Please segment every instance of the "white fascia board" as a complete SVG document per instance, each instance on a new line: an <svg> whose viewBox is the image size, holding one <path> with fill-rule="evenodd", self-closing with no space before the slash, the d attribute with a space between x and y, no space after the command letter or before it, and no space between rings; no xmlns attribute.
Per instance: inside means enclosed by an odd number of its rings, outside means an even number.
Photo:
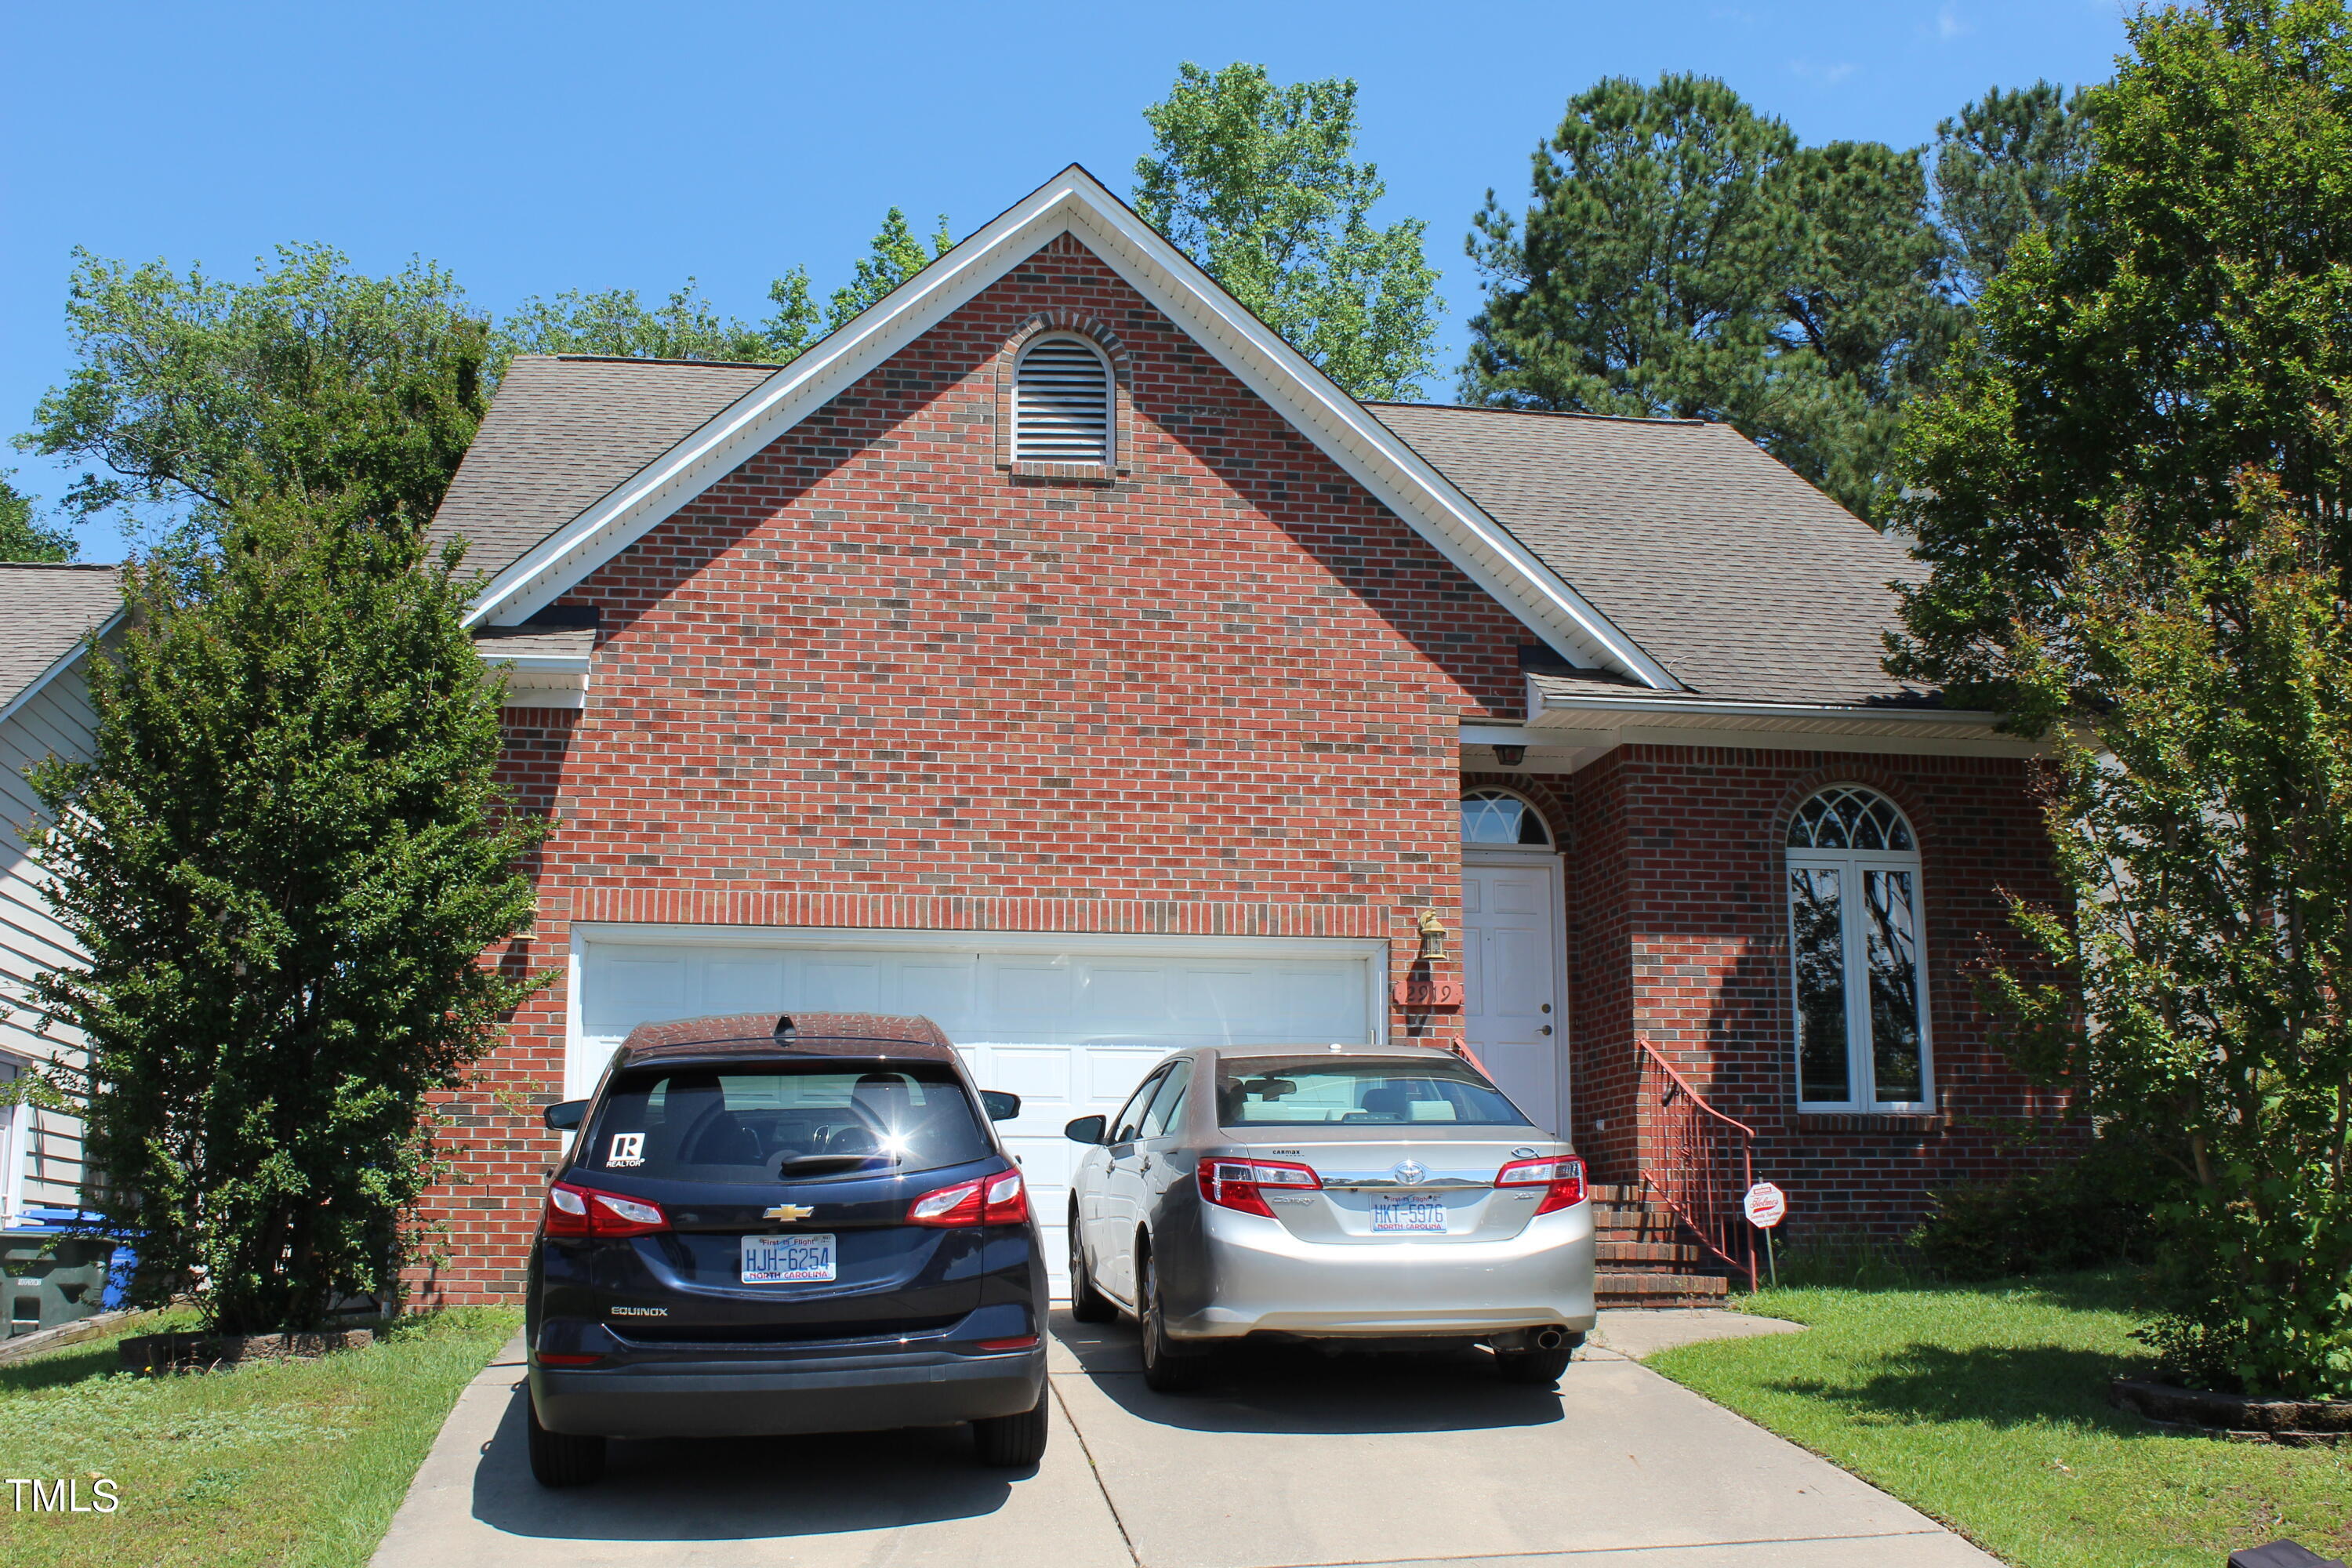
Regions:
<svg viewBox="0 0 2352 1568"><path fill-rule="evenodd" d="M466 624L519 625L906 346L1068 227L1061 211L1072 190L1059 180L1003 215L772 376L501 572L476 596Z"/></svg>
<svg viewBox="0 0 2352 1568"><path fill-rule="evenodd" d="M1626 697L1597 696L1565 698L1535 691L1527 728L1547 730L1593 728L1560 714L1612 715L1611 722L1622 722L1625 716L1654 715L1698 718L1809 720L1904 725L1965 725L1990 730L2000 722L2001 715L1991 711L1830 704L1798 704L1680 698L1665 693L1629 693Z"/></svg>
<svg viewBox="0 0 2352 1568"><path fill-rule="evenodd" d="M1216 358L1458 568L1547 641L1664 691L1680 683L1426 461L1248 312L1084 171L1074 165L751 392L496 576L477 598L467 623L516 626L1065 231L1078 233L1115 271L1178 321Z"/></svg>
<svg viewBox="0 0 2352 1568"><path fill-rule="evenodd" d="M493 668L510 666L515 671L541 674L574 674L585 677L591 668L591 658L583 654L535 654L522 653L499 654L484 651L481 656L484 665Z"/></svg>
<svg viewBox="0 0 2352 1568"><path fill-rule="evenodd" d="M128 606L118 608L91 632L79 638L68 651L60 657L0 708L0 724L5 723L44 689L47 684L75 666L88 653L91 639L102 640L112 634L124 622Z"/></svg>
<svg viewBox="0 0 2352 1568"><path fill-rule="evenodd" d="M1072 226L1123 279L1181 324L1227 368L1480 587L1549 643L1661 690L1679 689L1679 682L1433 467L1201 271L1197 266L1115 200L1075 212Z"/></svg>

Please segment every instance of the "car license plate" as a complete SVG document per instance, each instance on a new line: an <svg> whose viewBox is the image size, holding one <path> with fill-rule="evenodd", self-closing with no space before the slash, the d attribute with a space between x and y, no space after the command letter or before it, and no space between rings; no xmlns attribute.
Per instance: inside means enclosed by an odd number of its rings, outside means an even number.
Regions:
<svg viewBox="0 0 2352 1568"><path fill-rule="evenodd" d="M832 1281L836 1278L836 1252L834 1234L809 1234L741 1237L740 1279L745 1283L816 1282Z"/></svg>
<svg viewBox="0 0 2352 1568"><path fill-rule="evenodd" d="M1370 1229L1377 1234L1405 1233L1444 1233L1446 1229L1446 1207L1439 1198L1426 1194L1389 1195L1374 1194L1370 1201Z"/></svg>

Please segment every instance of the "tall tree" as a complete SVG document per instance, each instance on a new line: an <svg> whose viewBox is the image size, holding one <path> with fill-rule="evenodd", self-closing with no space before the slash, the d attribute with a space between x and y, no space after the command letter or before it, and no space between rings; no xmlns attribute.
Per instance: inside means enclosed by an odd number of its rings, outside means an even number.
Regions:
<svg viewBox="0 0 2352 1568"><path fill-rule="evenodd" d="M33 498L17 489L12 482L16 469L0 470L0 562L57 563L73 560L79 551L70 531L62 528L45 526L36 521Z"/></svg>
<svg viewBox="0 0 2352 1568"><path fill-rule="evenodd" d="M1974 343L1907 435L1905 517L1928 574L1907 591L1891 668L2056 740L2069 763L2049 819L2078 897L2066 913L2022 911L2079 993L2011 975L2006 995L2032 1062L2087 1087L2096 1108L2178 1163L2195 1194L2169 1225L2170 1312L2154 1330L2177 1364L2257 1389L2352 1394L2352 1029L2347 867L2352 865L2352 23L2342 0L2217 0L2203 8L2145 12L2127 24L2135 55L2087 100L2095 156L2068 189L2065 223L2027 231L1984 290Z"/></svg>
<svg viewBox="0 0 2352 1568"><path fill-rule="evenodd" d="M894 205L887 211L881 228L869 242L868 255L856 260L853 280L832 293L826 313L827 331L836 330L922 269L954 244L946 214L940 215L938 226L931 238L929 255L914 236L901 209Z"/></svg>
<svg viewBox="0 0 2352 1568"><path fill-rule="evenodd" d="M1421 395L1421 378L1433 371L1436 273L1425 261L1423 221L1410 218L1376 229L1369 215L1386 192L1374 164L1355 163L1356 82L1335 78L1278 87L1261 66L1235 63L1213 73L1187 61L1169 96L1143 111L1156 139L1153 155L1138 160L1134 199L1142 216L1304 355L1352 395L1366 399L1410 399Z"/></svg>
<svg viewBox="0 0 2352 1568"><path fill-rule="evenodd" d="M1805 150L1781 122L1759 115L1718 79L1671 74L1654 86L1609 78L1571 100L1559 129L1533 155L1533 203L1516 216L1490 192L1467 247L1486 276L1486 306L1475 319L1461 390L1466 400L1515 407L1728 420L1866 518L1881 512L1895 412L1944 351L1953 328L1937 291L1937 244L1926 221L1925 181L1916 154L1852 142Z"/></svg>
<svg viewBox="0 0 2352 1568"><path fill-rule="evenodd" d="M236 507L281 500L306 505L348 504L365 516L429 518L473 435L486 404L489 331L446 271L419 261L383 279L354 273L343 254L322 246L280 247L276 265L247 284L224 281L195 268L182 277L158 262L131 267L78 251L66 313L79 364L65 386L53 389L37 405L37 427L18 444L40 454L92 458L110 472L88 472L67 492L66 511L81 516L153 503L185 508L198 536L208 536Z"/></svg>
<svg viewBox="0 0 2352 1568"><path fill-rule="evenodd" d="M460 620L468 591L456 548L427 558L419 525L341 505L320 515L276 501L238 506L215 553L133 567L126 589L135 611L117 657L89 665L97 737L87 762L49 761L31 773L48 823L34 845L58 916L88 960L40 977L36 994L89 1041L79 1089L97 1230L136 1247L141 1302L156 1304L203 1279L202 1309L225 1331L315 1326L341 1294L393 1294L417 1243L415 1205L436 1173L426 1106L495 1041L499 1016L531 988L478 959L528 920L532 893L517 863L541 837L539 823L507 811L491 777L500 752L499 698Z"/></svg>
<svg viewBox="0 0 2352 1568"><path fill-rule="evenodd" d="M645 307L635 290L619 289L593 293L567 290L550 298L532 297L500 324L496 337L504 353L583 354L655 359L786 363L802 353L816 334L817 317L805 268L795 268L772 283L768 296L777 308L766 321L755 324L724 315L698 291L691 277L658 308Z"/></svg>
<svg viewBox="0 0 2352 1568"><path fill-rule="evenodd" d="M2087 166L2091 145L2083 89L2069 92L2042 79L2020 90L1995 88L1937 126L1934 178L1937 222L1949 253L1948 282L1958 299L1974 302L2004 268L2014 243L2031 229L2063 222L2066 185Z"/></svg>

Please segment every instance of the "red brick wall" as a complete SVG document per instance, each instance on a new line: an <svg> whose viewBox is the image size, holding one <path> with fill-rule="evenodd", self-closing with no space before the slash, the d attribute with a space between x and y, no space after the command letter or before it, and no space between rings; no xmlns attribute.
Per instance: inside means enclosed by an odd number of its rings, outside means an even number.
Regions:
<svg viewBox="0 0 2352 1568"><path fill-rule="evenodd" d="M1089 253L1059 239L587 579L564 602L603 608L589 708L577 717L510 712L513 782L561 818L544 850L533 962L560 964L573 919L1111 931L1273 931L1391 936L1401 973L1422 907L1458 923L1457 721L1517 715L1516 647L1532 637ZM425 1283L427 1298L464 1301L514 1294L551 1138L534 1115L561 1088L564 998L551 987L515 1018L510 1040L454 1103L465 1183L438 1196L446 1257ZM1123 349L1132 447L1115 485L1013 478L998 467L994 427L999 352L1034 314L1050 310L1109 324Z"/></svg>
<svg viewBox="0 0 2352 1568"><path fill-rule="evenodd" d="M1899 1237L1921 1218L1929 1190L2013 1168L2021 1159L2011 1134L2052 1123L2063 1105L2024 1081L1990 1044L1969 977L1988 952L2022 952L2006 920L2006 893L2053 903L2061 899L2022 761L1632 745L1569 778L1542 781L1572 802L1568 871L1576 1138L1606 1180L1638 1179L1636 1036L1646 1036L1717 1108L1758 1130L1757 1173L1790 1192L1789 1235ZM1876 787L1905 809L1919 839L1932 1050L1941 1116L1931 1119L1798 1117L1781 848L1790 813L1818 787L1843 781Z"/></svg>

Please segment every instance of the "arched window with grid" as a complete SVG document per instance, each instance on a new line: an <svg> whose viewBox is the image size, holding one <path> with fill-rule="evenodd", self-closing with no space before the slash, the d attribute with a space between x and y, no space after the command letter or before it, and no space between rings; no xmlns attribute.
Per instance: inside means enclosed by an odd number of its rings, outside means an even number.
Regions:
<svg viewBox="0 0 2352 1568"><path fill-rule="evenodd" d="M1786 843L1800 1109L1811 1110L1903 1111L1932 1109L1932 1070L1924 978L1919 854L1910 825L1890 800L1860 785L1837 785L1806 799L1790 819Z"/></svg>

